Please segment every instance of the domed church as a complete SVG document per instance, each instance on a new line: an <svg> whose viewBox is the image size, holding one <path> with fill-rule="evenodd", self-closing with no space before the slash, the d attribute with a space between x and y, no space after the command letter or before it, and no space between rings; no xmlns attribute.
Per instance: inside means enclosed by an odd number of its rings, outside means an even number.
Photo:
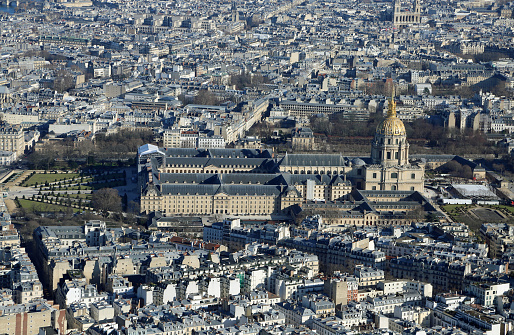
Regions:
<svg viewBox="0 0 514 335"><path fill-rule="evenodd" d="M363 189L367 190L416 191L423 192L424 184L424 164L409 162L409 145L406 138L406 132L404 124L396 115L396 104L393 97L389 104L387 116L377 127L371 147L371 155L370 164L364 166L365 172L363 177L365 185Z"/></svg>

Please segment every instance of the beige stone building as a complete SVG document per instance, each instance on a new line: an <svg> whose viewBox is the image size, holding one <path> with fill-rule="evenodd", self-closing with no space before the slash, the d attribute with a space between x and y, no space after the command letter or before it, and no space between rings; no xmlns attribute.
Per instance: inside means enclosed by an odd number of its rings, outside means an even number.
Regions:
<svg viewBox="0 0 514 335"><path fill-rule="evenodd" d="M0 106L2 106L5 104L11 103L13 99L12 96L12 94L8 87L4 86L0 86Z"/></svg>
<svg viewBox="0 0 514 335"><path fill-rule="evenodd" d="M25 147L24 133L21 127L9 125L4 123L0 128L0 150L14 152L16 153L17 157L19 157L23 155Z"/></svg>
<svg viewBox="0 0 514 335"><path fill-rule="evenodd" d="M391 224L404 225L419 221L421 219L410 213L422 208L424 212L431 212L436 213L437 211L421 193L416 191L375 191L353 190L350 196L351 201L323 202L317 202L309 201L302 204L302 210L308 215L323 213L323 222L331 226L330 230L336 232L340 230L344 230L348 225L358 226L373 225L387 225Z"/></svg>
<svg viewBox="0 0 514 335"><path fill-rule="evenodd" d="M17 112L12 112L10 113L0 113L0 120L7 123L12 125L29 124L35 124L39 122L39 117L38 113L26 112L25 113L21 112L15 113Z"/></svg>
<svg viewBox="0 0 514 335"><path fill-rule="evenodd" d="M14 290L15 302L19 304L26 304L30 302L43 297L43 289L42 284L38 281L34 282L24 282L19 284Z"/></svg>
<svg viewBox="0 0 514 335"><path fill-rule="evenodd" d="M399 0L394 0L393 12L392 19L393 25L397 27L402 27L414 24L418 24L421 23L421 8L419 0L416 0L412 11L405 8L402 8L401 4Z"/></svg>
<svg viewBox="0 0 514 335"><path fill-rule="evenodd" d="M331 201L341 199L352 191L351 183L338 176L316 175L260 174L239 173L225 174L167 174L163 173L143 190L141 201L141 211L147 213L158 211L166 216L175 215L202 215L219 214L242 215L265 215L285 213L293 206L309 200Z"/></svg>
<svg viewBox="0 0 514 335"><path fill-rule="evenodd" d="M178 129L166 129L163 134L163 147L168 148L179 148L181 143L180 138L181 129L176 128Z"/></svg>
<svg viewBox="0 0 514 335"><path fill-rule="evenodd" d="M67 330L67 325L65 311L57 306L54 306L45 300L41 300L36 302L24 304L19 304L12 306L4 306L0 307L0 328L2 334L17 335L23 334L28 335L35 335L39 334L40 328L49 327L58 330L61 334L65 334Z"/></svg>
<svg viewBox="0 0 514 335"><path fill-rule="evenodd" d="M310 128L295 128L292 132L292 140L291 138L292 149L301 151L304 150L314 150L314 134Z"/></svg>
<svg viewBox="0 0 514 335"><path fill-rule="evenodd" d="M399 192L397 201L409 197L412 192L423 192L425 164L421 161L414 161L409 158L409 147L403 122L396 115L396 103L391 100L387 117L377 128L371 150L371 157L357 158L348 158L335 154L289 154L277 159L269 150L247 149L161 149L147 144L139 149L139 185L141 193L141 213L161 212L164 216L225 214L236 215L256 215L287 214L300 206L314 210L323 202L333 207L333 211L339 213L336 222L343 224L384 224L392 220L398 223L405 222L402 215L380 214L392 212L390 206L377 204L374 208L361 208L354 212L355 206L348 202L352 190L382 191L380 198L387 192ZM406 203L400 206L404 212L413 209L414 205Z"/></svg>
<svg viewBox="0 0 514 335"><path fill-rule="evenodd" d="M348 160L341 155L333 154L286 154L280 161L280 171L287 172L295 175L298 174L317 174L336 175L341 174L341 175L350 173L352 169Z"/></svg>
<svg viewBox="0 0 514 335"><path fill-rule="evenodd" d="M324 282L324 292L327 296L331 298L335 305L337 310L344 306L348 305L348 302L353 301L357 301L358 287L358 283L355 277L346 277L343 275L336 274L336 276L331 278L327 278Z"/></svg>

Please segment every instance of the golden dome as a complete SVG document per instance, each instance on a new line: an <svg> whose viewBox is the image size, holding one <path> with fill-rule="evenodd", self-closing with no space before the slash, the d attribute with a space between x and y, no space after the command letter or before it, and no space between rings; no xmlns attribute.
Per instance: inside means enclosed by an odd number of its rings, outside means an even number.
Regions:
<svg viewBox="0 0 514 335"><path fill-rule="evenodd" d="M406 136L406 132L404 124L396 115L396 104L393 99L391 99L388 110L386 119L385 119L377 126L376 131L376 135L395 136Z"/></svg>
<svg viewBox="0 0 514 335"><path fill-rule="evenodd" d="M396 117L391 118L387 117L386 119L381 122L378 126L376 130L376 134L388 136L393 135L400 136L405 136L406 132L405 127L402 121Z"/></svg>

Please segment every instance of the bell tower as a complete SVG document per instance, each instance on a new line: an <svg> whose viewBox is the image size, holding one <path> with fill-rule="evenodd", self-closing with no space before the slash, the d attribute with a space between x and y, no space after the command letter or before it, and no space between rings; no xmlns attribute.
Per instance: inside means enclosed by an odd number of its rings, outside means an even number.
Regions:
<svg viewBox="0 0 514 335"><path fill-rule="evenodd" d="M418 0L415 1L414 10L415 16L414 16L416 24L421 22L421 16L420 18L421 10L420 1Z"/></svg>
<svg viewBox="0 0 514 335"><path fill-rule="evenodd" d="M231 18L232 22L238 22L239 20L239 12L235 3L234 1L232 4L232 16Z"/></svg>
<svg viewBox="0 0 514 335"><path fill-rule="evenodd" d="M394 0L393 5L394 9L394 13L399 13L401 10L401 5L399 0Z"/></svg>

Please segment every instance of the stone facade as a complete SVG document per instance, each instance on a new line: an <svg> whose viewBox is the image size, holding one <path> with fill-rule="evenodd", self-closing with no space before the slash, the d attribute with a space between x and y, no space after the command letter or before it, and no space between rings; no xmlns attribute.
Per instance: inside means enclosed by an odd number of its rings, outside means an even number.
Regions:
<svg viewBox="0 0 514 335"><path fill-rule="evenodd" d="M141 212L147 213L158 212L165 216L226 214L235 215L258 215L289 214L301 205L315 209L318 202L334 202L334 210L339 212L349 210L341 201L346 201L353 188L372 191L397 191L424 192L424 163L409 160L409 147L403 122L396 115L396 106L393 99L389 105L388 116L377 128L371 147L371 158L346 158L340 155L312 154L287 154L277 160L270 151L254 149L162 149L158 148L139 150L139 184L141 192ZM377 210L363 211L364 219L359 216L358 223L381 222L385 219ZM349 217L340 216L340 223L353 222L354 213ZM394 220L400 219L394 215Z"/></svg>
<svg viewBox="0 0 514 335"><path fill-rule="evenodd" d="M393 25L397 27L402 27L407 26L413 24L417 24L421 23L421 9L420 5L419 0L416 0L412 11L403 9L399 0L395 0L394 3L393 15L392 16Z"/></svg>

